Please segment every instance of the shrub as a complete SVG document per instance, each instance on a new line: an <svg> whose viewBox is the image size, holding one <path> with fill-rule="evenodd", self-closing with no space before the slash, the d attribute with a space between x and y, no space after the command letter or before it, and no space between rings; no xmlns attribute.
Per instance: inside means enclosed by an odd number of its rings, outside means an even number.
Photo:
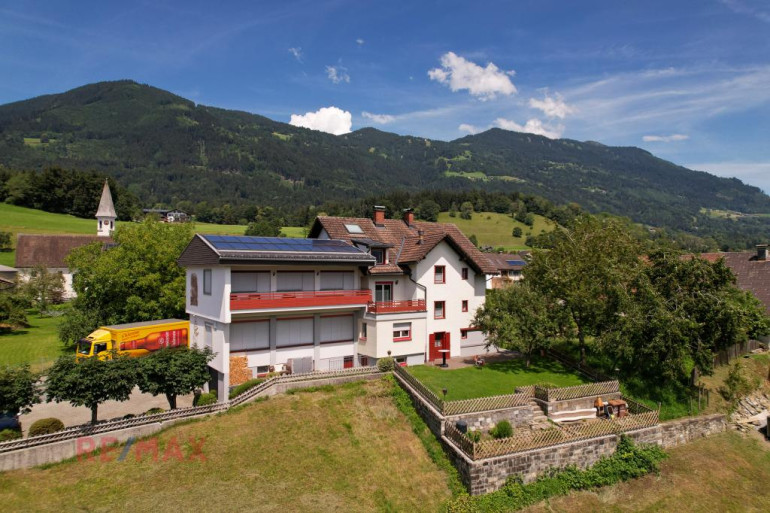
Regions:
<svg viewBox="0 0 770 513"><path fill-rule="evenodd" d="M162 413L166 412L165 411L163 408L157 407L155 407L150 409L145 412L145 415L152 415Z"/></svg>
<svg viewBox="0 0 770 513"><path fill-rule="evenodd" d="M204 393L198 396L197 400L194 406L204 406L214 404L217 402L217 395L213 391L208 393Z"/></svg>
<svg viewBox="0 0 770 513"><path fill-rule="evenodd" d="M34 422L29 429L28 437L54 433L63 430L65 426L62 421L56 418L44 418Z"/></svg>
<svg viewBox="0 0 770 513"><path fill-rule="evenodd" d="M512 232L512 236L515 237L522 237L522 235L523 233L521 228L519 227L514 227Z"/></svg>
<svg viewBox="0 0 770 513"><path fill-rule="evenodd" d="M742 365L737 361L730 369L728 375L724 381L724 385L719 388L719 392L732 408L738 400L744 396L748 395L759 387L760 383L758 378L749 375Z"/></svg>
<svg viewBox="0 0 770 513"><path fill-rule="evenodd" d="M395 367L395 360L391 357L385 357L378 360L377 363L378 370L381 372L386 372L393 371Z"/></svg>
<svg viewBox="0 0 770 513"><path fill-rule="evenodd" d="M490 434L494 439L508 438L513 435L513 429L509 421L505 420L501 420L490 430Z"/></svg>
<svg viewBox="0 0 770 513"><path fill-rule="evenodd" d="M477 443L481 441L481 431L477 430L469 430L466 434L466 435L472 442Z"/></svg>
<svg viewBox="0 0 770 513"><path fill-rule="evenodd" d="M11 429L5 429L0 432L0 442L3 442L20 438L22 437L22 433L20 431Z"/></svg>
<svg viewBox="0 0 770 513"><path fill-rule="evenodd" d="M230 391L228 395L229 399L233 399L239 395L256 386L260 384L265 381L262 379L251 379L235 387Z"/></svg>
<svg viewBox="0 0 770 513"><path fill-rule="evenodd" d="M549 382L540 382L542 383L538 383L534 386L539 387L545 389L552 389L559 388L559 386L553 383Z"/></svg>

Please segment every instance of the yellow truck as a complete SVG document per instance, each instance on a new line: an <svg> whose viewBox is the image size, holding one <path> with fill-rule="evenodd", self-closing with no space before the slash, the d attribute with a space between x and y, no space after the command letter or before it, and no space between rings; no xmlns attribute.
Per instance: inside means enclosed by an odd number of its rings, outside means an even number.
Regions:
<svg viewBox="0 0 770 513"><path fill-rule="evenodd" d="M185 347L189 346L189 321L174 319L164 319L166 320L149 321L115 325L101 327L79 341L77 348L77 358L87 358L96 356L103 359L111 357L113 351L132 357L140 357L162 348Z"/></svg>

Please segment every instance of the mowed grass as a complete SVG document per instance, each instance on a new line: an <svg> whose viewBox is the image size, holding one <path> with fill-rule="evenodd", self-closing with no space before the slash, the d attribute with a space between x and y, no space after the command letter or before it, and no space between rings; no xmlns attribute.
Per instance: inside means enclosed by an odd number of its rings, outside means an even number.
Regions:
<svg viewBox="0 0 770 513"><path fill-rule="evenodd" d="M27 316L30 327L17 330L0 335L0 365L17 365L29 362L34 371L42 370L50 366L54 360L63 354L63 348L58 337L58 327L62 319L61 315L51 316L40 316L36 310L29 310ZM53 311L57 314L61 314L68 305L59 305Z"/></svg>
<svg viewBox="0 0 770 513"><path fill-rule="evenodd" d="M438 218L439 222L453 223L467 236L475 235L480 246L504 247L508 252L528 248L525 244L527 235L538 235L543 232L549 232L556 228L555 223L540 215L535 215L535 222L531 228L513 219L510 215L491 212L481 212L473 213L471 220L462 219L458 213L456 217L451 217L448 212L441 212ZM522 237L513 237L512 232L515 227L522 228Z"/></svg>
<svg viewBox="0 0 770 513"><path fill-rule="evenodd" d="M501 362L487 363L483 368L469 367L450 370L431 365L409 366L408 371L436 393L439 397L443 397L442 389L446 388L448 392L446 396L446 400L458 400L499 395L514 394L516 386L523 386L547 382L562 387L579 385L589 381L553 360L541 358L532 358L531 367L527 368L523 359L515 359Z"/></svg>
<svg viewBox="0 0 770 513"><path fill-rule="evenodd" d="M770 505L770 444L755 437L746 438L734 431L703 439L669 450L670 457L661 464L660 476L650 475L639 479L589 492L577 492L564 497L556 498L523 510L527 513L608 512L679 512L730 512L767 511Z"/></svg>
<svg viewBox="0 0 770 513"><path fill-rule="evenodd" d="M449 496L446 475L434 465L402 414L393 405L389 382L380 380L270 398L267 402L253 403L235 411L171 428L158 435L160 452L156 462L148 455L138 461L132 448L123 462L116 462L119 450L109 454L111 461L71 461L49 467L0 473L0 501L6 511L122 511L159 513L185 511L265 511L364 512L371 511L436 512ZM202 449L206 461L179 461L175 458L164 459L164 453L173 439L177 440L185 457L193 451L188 440L205 440Z"/></svg>

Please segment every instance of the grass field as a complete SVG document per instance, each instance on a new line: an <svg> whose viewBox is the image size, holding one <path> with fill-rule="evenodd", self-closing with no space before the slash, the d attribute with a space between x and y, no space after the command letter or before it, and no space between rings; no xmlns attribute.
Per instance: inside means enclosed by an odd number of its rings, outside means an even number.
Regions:
<svg viewBox="0 0 770 513"><path fill-rule="evenodd" d="M342 512L352 511L413 512L436 512L449 496L446 473L439 471L392 401L389 381L378 381L350 384L318 391L279 396L226 413L168 429L158 436L160 451L156 462L148 455L138 462L133 448L123 462L115 461L120 452L109 454L111 461L71 461L46 468L0 473L0 501L6 511L129 511L158 513L184 511L257 511L276 512L287 511ZM187 441L205 439L202 449L206 461L179 461L175 458L164 460L163 456L172 439L178 440L184 455L192 453Z"/></svg>
<svg viewBox="0 0 770 513"><path fill-rule="evenodd" d="M14 245L17 233L46 234L79 234L96 235L96 220L78 218L70 215L52 213L0 203L0 231L13 233ZM206 223L196 223L196 233L243 235L247 227L243 225L222 225ZM282 227L282 234L288 237L305 237L305 227ZM0 252L0 264L13 267L15 263L15 251Z"/></svg>
<svg viewBox="0 0 770 513"><path fill-rule="evenodd" d="M651 475L635 480L590 492L581 492L554 499L523 510L527 513L608 512L684 513L691 512L730 512L767 511L770 506L770 487L766 486L770 479L770 443L754 438L745 438L733 432L699 440L670 450L670 457L661 464L660 476Z"/></svg>
<svg viewBox="0 0 770 513"><path fill-rule="evenodd" d="M446 396L446 400L457 400L515 393L515 387L547 382L562 386L572 386L588 382L581 376L574 373L554 360L533 358L530 368L526 369L524 359L518 359L486 364L483 368L469 367L460 369L448 370L429 365L412 366L407 370L442 398L442 389L446 388L448 392Z"/></svg>
<svg viewBox="0 0 770 513"><path fill-rule="evenodd" d="M515 220L509 215L490 212L482 212L474 213L471 220L462 219L459 214L455 217L451 217L448 212L441 212L438 217L439 222L454 223L467 236L476 235L480 246L504 247L508 251L514 251L528 248L525 244L527 235L535 235L555 229L555 223L539 215L535 215L535 221L533 227L529 227L522 223ZM522 229L522 237L512 237L512 230L517 226Z"/></svg>
<svg viewBox="0 0 770 513"><path fill-rule="evenodd" d="M62 354L62 346L58 338L58 326L62 316L50 316L42 317L34 310L29 310L27 317L30 327L4 334L0 334L0 365L16 365L24 363L30 363L34 370L41 370L51 365L56 358ZM60 314L67 308L67 304L54 307L55 313Z"/></svg>

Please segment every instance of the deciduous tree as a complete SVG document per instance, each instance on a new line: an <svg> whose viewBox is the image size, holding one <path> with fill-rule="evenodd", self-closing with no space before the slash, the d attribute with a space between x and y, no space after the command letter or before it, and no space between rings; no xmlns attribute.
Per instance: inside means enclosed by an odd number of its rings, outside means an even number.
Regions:
<svg viewBox="0 0 770 513"><path fill-rule="evenodd" d="M199 388L210 379L207 364L214 356L209 348L200 349L194 348L167 348L154 352L140 360L139 379L138 385L142 391L154 395L165 394L171 409L177 409L177 396L192 393Z"/></svg>
<svg viewBox="0 0 770 513"><path fill-rule="evenodd" d="M29 365L25 364L17 367L4 366L0 366L0 412L8 412L12 414L27 413L31 410L32 405L40 402L40 393L38 385L39 376L31 371Z"/></svg>

